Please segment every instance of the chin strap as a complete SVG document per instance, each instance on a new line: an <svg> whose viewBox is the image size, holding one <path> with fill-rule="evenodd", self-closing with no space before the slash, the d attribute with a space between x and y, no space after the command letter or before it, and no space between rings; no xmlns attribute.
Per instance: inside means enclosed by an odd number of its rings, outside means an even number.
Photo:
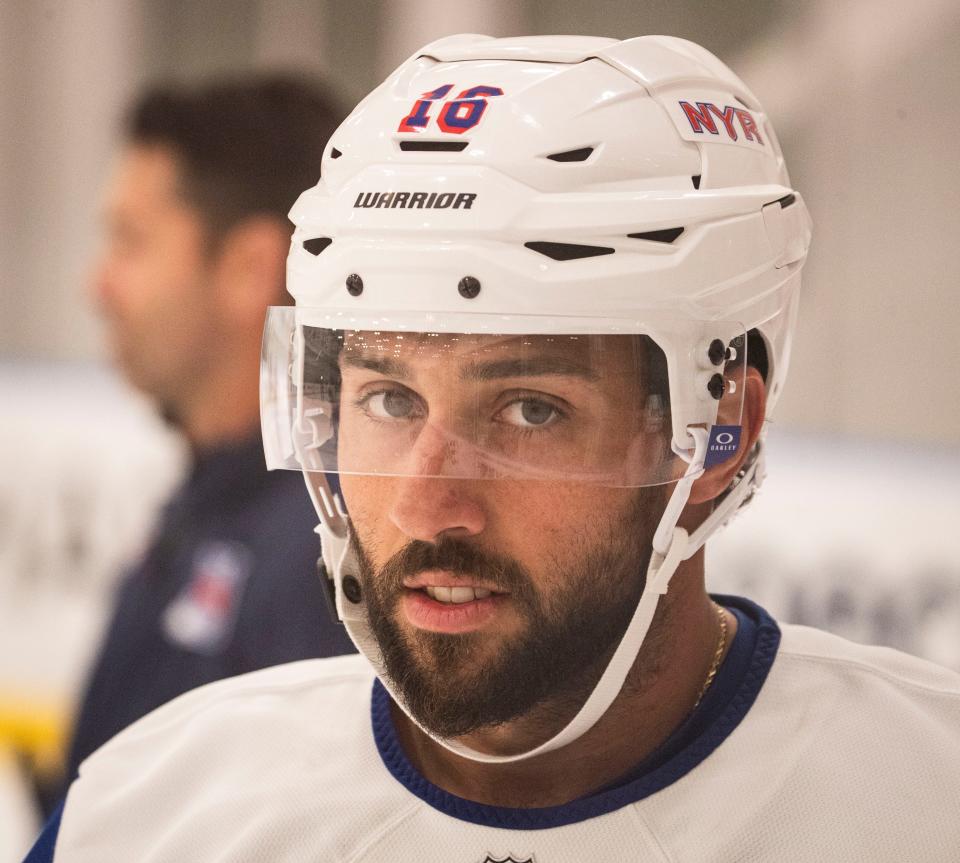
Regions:
<svg viewBox="0 0 960 863"><path fill-rule="evenodd" d="M681 561L690 557L688 533L675 525L689 497L693 482L702 475L708 437L705 429L691 428L690 432L695 439L695 447L683 477L679 480L658 525L648 566L644 588L628 627L596 686L578 712L564 728L553 737L531 750L510 755L494 755L476 751L455 741L438 738L425 729L425 733L445 748L465 758L484 763L508 763L528 759L566 746L583 735L604 715L618 695L634 663L651 625L660 597L667 592L669 584Z"/></svg>
<svg viewBox="0 0 960 863"><path fill-rule="evenodd" d="M693 452L676 451L688 464L688 468L675 487L655 533L644 589L628 627L600 679L579 711L563 729L550 739L529 751L508 755L495 755L478 751L452 740L440 737L421 725L409 712L387 676L379 649L368 623L365 604L359 592L360 575L358 562L350 544L346 515L337 504L323 474L305 474L309 493L322 520L316 531L321 535L323 560L328 574L335 582L337 610L352 640L370 663L393 699L425 734L449 751L473 761L487 763L509 763L528 759L566 746L584 734L605 714L619 693L649 631L660 597L667 592L671 580L681 562L692 557L719 526L730 518L763 478L763 454L760 447L708 518L691 534L676 524L688 500L692 485L703 473L708 437L706 429L689 428L695 443ZM356 591L343 588L350 579L354 579ZM357 601L348 598L352 592Z"/></svg>
<svg viewBox="0 0 960 863"><path fill-rule="evenodd" d="M421 725L408 711L386 675L379 649L369 627L364 603L350 601L343 585L350 577L359 581L359 568L350 544L345 514L338 508L324 478L318 486L307 476L308 489L323 520L317 530L321 534L324 564L335 580L337 608L352 640L371 663L376 673L395 701L421 730L438 744L458 755L474 761L486 763L508 763L528 759L566 746L584 734L603 716L618 695L650 628L660 597L667 592L670 582L680 563L693 555L706 538L706 523L691 536L675 525L687 502L693 482L702 475L708 437L706 429L688 429L695 442L693 453L679 453L688 463L688 468L676 485L656 531L644 588L630 623L600 679L579 711L563 729L550 739L529 751L508 755L495 755L478 751L452 740L440 737Z"/></svg>

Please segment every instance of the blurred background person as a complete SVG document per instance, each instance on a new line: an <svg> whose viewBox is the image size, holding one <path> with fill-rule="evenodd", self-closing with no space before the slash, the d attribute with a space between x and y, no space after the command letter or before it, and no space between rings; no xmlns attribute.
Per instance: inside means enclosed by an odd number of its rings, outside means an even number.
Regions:
<svg viewBox="0 0 960 863"><path fill-rule="evenodd" d="M87 755L128 724L176 695L209 681L292 660L349 652L349 642L328 615L316 569L319 542L310 539L315 517L300 477L265 470L259 428L259 350L265 308L286 302L284 267L291 229L286 214L301 190L317 182L320 153L341 115L319 89L293 78L258 76L191 87L148 90L129 111L124 146L105 197L105 244L93 279L92 296L106 319L113 355L128 380L152 399L165 419L185 436L193 459L187 479L164 510L147 553L121 582L111 621L83 695L65 770L69 778Z"/></svg>

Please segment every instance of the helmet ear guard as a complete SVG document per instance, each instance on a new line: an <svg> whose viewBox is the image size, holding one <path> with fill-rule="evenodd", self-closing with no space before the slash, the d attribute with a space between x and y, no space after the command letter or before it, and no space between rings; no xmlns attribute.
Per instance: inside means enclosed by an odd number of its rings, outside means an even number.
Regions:
<svg viewBox="0 0 960 863"><path fill-rule="evenodd" d="M484 333L647 334L663 353L665 386L653 395L647 415L651 434L668 415L667 450L673 491L654 536L646 589L602 679L567 729L531 751L504 758L466 749L456 741L433 739L467 758L495 762L519 760L566 745L594 724L620 692L674 571L750 498L764 477L762 431L748 454L732 439L741 432L749 362L759 369L767 387L765 416L749 421L753 427L771 415L786 376L803 264L811 237L810 219L801 196L790 186L776 134L754 95L730 69L702 47L666 36L623 40L570 37L503 39L463 35L439 40L416 53L362 103L334 135L324 155L320 184L302 194L290 214L296 226L288 262L288 288L298 305L269 320L264 350L262 410L268 466L301 468L319 516L324 568L334 587L338 615L397 702L370 629L346 512L329 480L344 467L337 451L338 401L316 381L328 381L322 357L303 336L319 314L328 330L453 334ZM732 477L705 520L691 534L676 526L697 480L714 469ZM657 153L657 159L635 159L638 140ZM744 446L757 429L742 429Z"/></svg>

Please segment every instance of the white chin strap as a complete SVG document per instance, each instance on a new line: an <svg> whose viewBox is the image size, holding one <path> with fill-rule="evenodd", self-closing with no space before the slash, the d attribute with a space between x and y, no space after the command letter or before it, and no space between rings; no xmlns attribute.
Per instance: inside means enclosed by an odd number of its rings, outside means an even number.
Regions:
<svg viewBox="0 0 960 863"><path fill-rule="evenodd" d="M352 640L372 665L377 675L394 700L424 733L447 750L473 761L487 763L507 763L520 761L564 747L580 737L602 717L618 695L643 643L653 619L660 596L666 593L671 579L682 561L692 557L712 532L734 512L748 492L761 462L759 457L692 536L676 525L688 499L693 482L702 475L708 437L707 429L689 428L695 443L693 454L675 450L688 464L688 469L677 483L655 533L645 586L628 627L598 682L578 712L562 730L545 742L528 751L510 755L497 755L480 752L453 740L440 737L420 724L407 708L387 676L378 646L369 626L364 601L352 602L343 587L345 579L353 578L360 585L359 566L350 544L346 515L337 508L324 480L318 491L307 474L307 487L322 519L317 531L321 536L324 565L335 582L337 610Z"/></svg>

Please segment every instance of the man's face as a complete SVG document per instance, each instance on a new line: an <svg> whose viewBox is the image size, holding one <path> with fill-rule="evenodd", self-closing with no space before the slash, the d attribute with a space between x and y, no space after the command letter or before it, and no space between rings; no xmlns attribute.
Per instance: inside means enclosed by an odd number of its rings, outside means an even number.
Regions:
<svg viewBox="0 0 960 863"><path fill-rule="evenodd" d="M208 282L211 270L204 227L200 214L182 198L177 157L165 146L131 146L124 152L106 194L105 211L106 242L94 278L93 293L107 323L112 351L121 368L133 384L159 401L163 409L175 415L194 382L204 371L214 338L216 315Z"/></svg>
<svg viewBox="0 0 960 863"><path fill-rule="evenodd" d="M342 379L338 460L342 468L368 468L407 476L340 475L360 564L367 610L389 674L411 712L423 725L448 738L508 721L547 701L557 705L581 701L595 682L629 622L642 589L652 536L663 505L663 488L614 488L572 477L610 477L639 459L637 441L647 440L650 465L662 460L663 429L651 431L635 339L611 336L601 351L591 349L589 340L491 336L491 342L440 336L427 351L393 345L369 336L346 343L340 359Z"/></svg>

